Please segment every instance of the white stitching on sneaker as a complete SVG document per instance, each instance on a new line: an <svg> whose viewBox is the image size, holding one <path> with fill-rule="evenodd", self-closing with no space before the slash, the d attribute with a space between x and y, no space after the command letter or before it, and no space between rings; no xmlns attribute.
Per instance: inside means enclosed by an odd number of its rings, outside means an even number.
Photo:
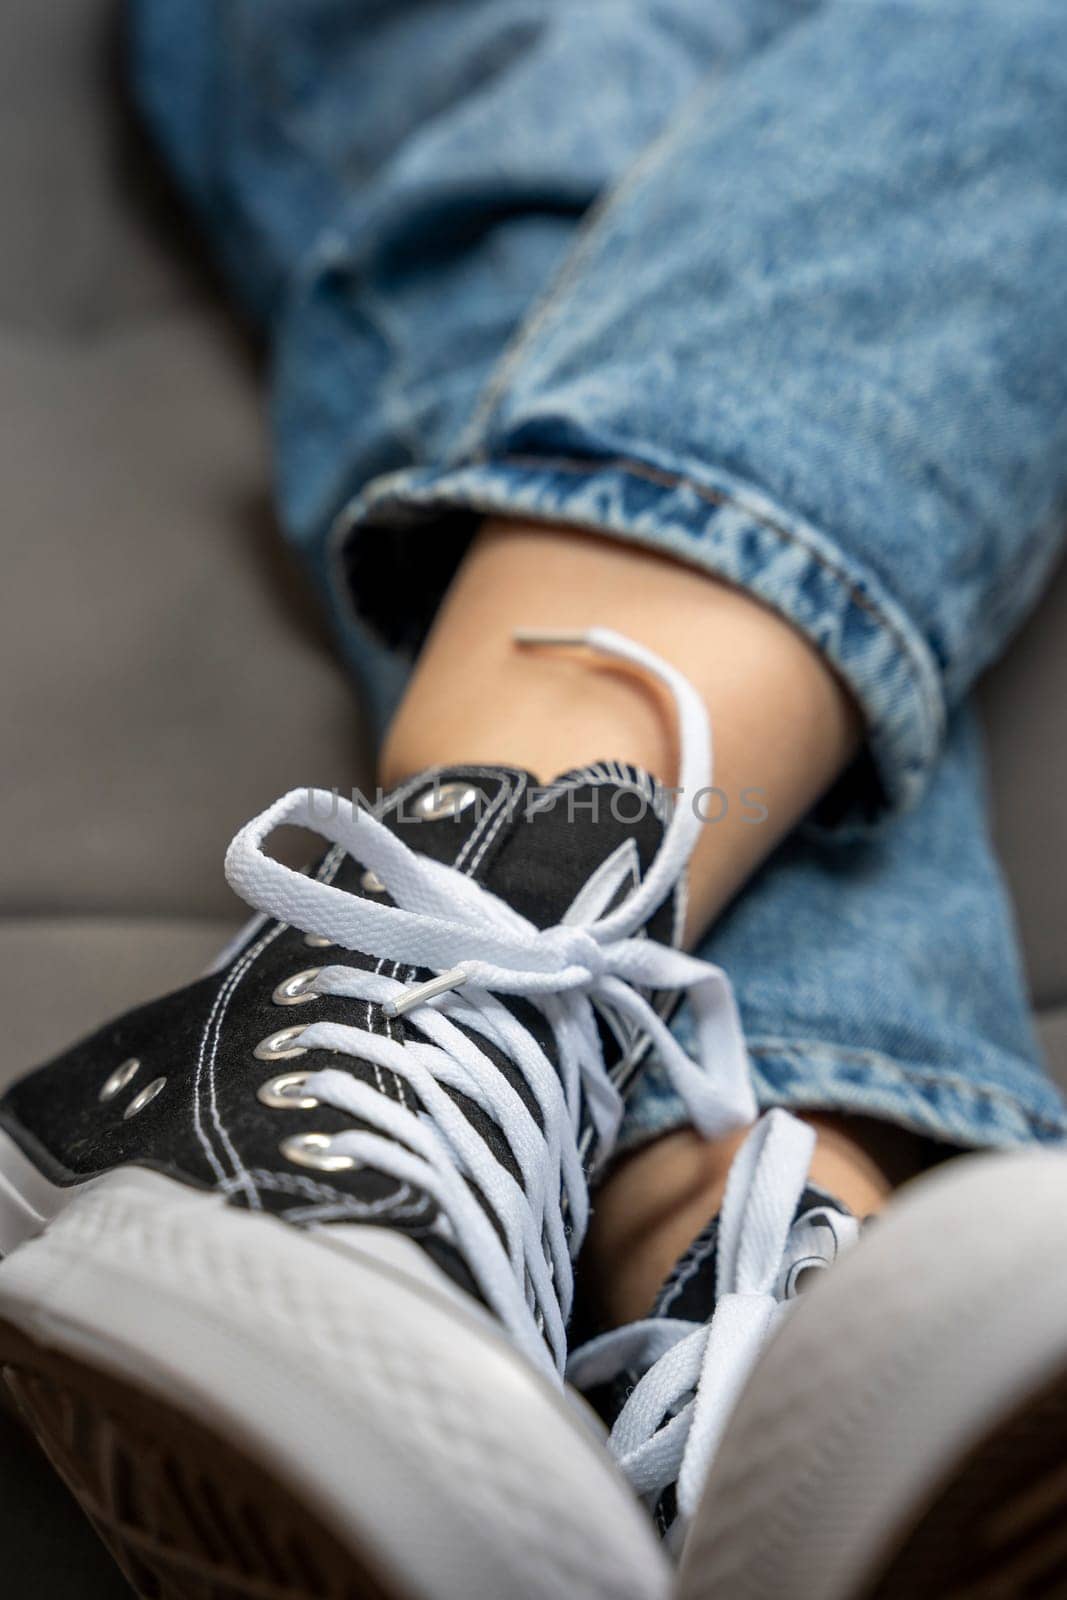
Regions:
<svg viewBox="0 0 1067 1600"><path fill-rule="evenodd" d="M252 1208L262 1209L256 1187L228 1131L218 1106L216 1087L217 1054L224 1019L234 992L243 978L266 949L285 930L283 924L268 929L227 974L216 993L202 1032L194 1078L192 1116L197 1137L220 1184L228 1184L230 1180L214 1149L203 1123L201 1112L202 1085L206 1076L209 1112L223 1151L229 1156L235 1186L244 1190ZM336 845L327 853L318 869L317 880L324 883L331 882L344 858L344 850ZM209 1036L211 1040L210 1055L207 1051Z"/></svg>
<svg viewBox="0 0 1067 1600"><path fill-rule="evenodd" d="M510 783L502 786L499 812L492 825L487 831L477 851L471 860L467 871L472 876L481 863L505 822L513 814L526 789L527 781L524 774L518 774L513 791Z"/></svg>
<svg viewBox="0 0 1067 1600"><path fill-rule="evenodd" d="M277 926L268 930L226 975L216 993L202 1033L194 1081L193 1118L197 1135L218 1180L223 1182L227 1176L206 1133L201 1115L201 1086L206 1076L210 1114L222 1147L230 1157L233 1172L252 1205L258 1206L258 1197L242 1161L229 1140L218 1113L214 1076L214 1068L219 1029L233 993L242 976L283 929ZM209 1060L207 1053L209 1036L212 1046Z"/></svg>
<svg viewBox="0 0 1067 1600"><path fill-rule="evenodd" d="M660 1297L658 1305L658 1315L663 1317L697 1273L707 1262L713 1253L717 1242L717 1230L710 1230L694 1250L692 1245L683 1262L676 1269L667 1292Z"/></svg>

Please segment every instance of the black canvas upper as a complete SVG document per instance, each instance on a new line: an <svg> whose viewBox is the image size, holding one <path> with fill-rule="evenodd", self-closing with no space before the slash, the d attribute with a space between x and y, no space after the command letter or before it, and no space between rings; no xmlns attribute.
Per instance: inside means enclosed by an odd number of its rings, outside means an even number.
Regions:
<svg viewBox="0 0 1067 1600"><path fill-rule="evenodd" d="M719 1222L717 1214L681 1255L659 1291L651 1314L655 1317L668 1317L699 1323L709 1319L715 1310ZM812 1211L828 1209L847 1215L847 1209L843 1204L816 1187L809 1185L805 1189L796 1208L795 1221Z"/></svg>
<svg viewBox="0 0 1067 1600"><path fill-rule="evenodd" d="M52 1181L66 1185L130 1162L149 1166L195 1186L220 1190L233 1205L260 1207L299 1225L362 1221L394 1227L419 1240L466 1287L471 1287L464 1266L433 1231L436 1204L424 1194L367 1167L331 1173L310 1171L288 1163L278 1148L287 1136L311 1131L333 1134L353 1126L350 1115L324 1104L312 1110L266 1108L256 1096L260 1083L290 1068L311 1071L337 1065L410 1105L413 1091L385 1069L315 1049L296 1059L267 1062L254 1057L256 1044L285 1026L328 1020L408 1037L413 1025L400 1018L387 1024L378 1006L326 994L305 1005L285 1008L271 1000L276 986L304 969L329 964L377 965L373 954L309 947L302 932L275 922L256 925L222 969L114 1020L14 1085L0 1101L0 1123ZM393 793L379 815L416 851L463 869L541 927L558 921L595 868L628 838L635 843L635 873L645 873L664 831L655 806L636 802L651 792L650 779L634 770L602 763L559 780L570 799L530 811L531 775L506 768L456 767L423 776ZM484 797L477 806L432 822L417 817L410 803L433 783L467 782ZM363 895L361 865L334 849L314 870L349 893ZM455 1091L455 1097L502 1162L518 1173L502 1135L485 1114ZM113 1099L101 1102L100 1089L117 1065L132 1056L142 1063L132 1083ZM519 1071L482 1036L478 1045L538 1115ZM517 999L509 1003L549 1053L553 1038L534 1006ZM672 898L650 919L648 935L670 942L677 910ZM127 1120L123 1113L138 1090L161 1076L167 1085L149 1105ZM610 1069L622 1052L605 1027L605 1060ZM409 980L419 975L385 965L385 973Z"/></svg>

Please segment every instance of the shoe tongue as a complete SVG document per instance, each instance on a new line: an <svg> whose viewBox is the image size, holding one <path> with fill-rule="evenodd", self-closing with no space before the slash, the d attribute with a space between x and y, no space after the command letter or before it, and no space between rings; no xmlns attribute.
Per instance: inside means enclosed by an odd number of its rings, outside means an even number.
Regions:
<svg viewBox="0 0 1067 1600"><path fill-rule="evenodd" d="M577 900L584 920L601 916L635 887L648 869L663 838L670 797L653 777L634 765L604 761L568 771L545 786L520 768L465 766L430 769L389 796L381 819L419 852L469 874L537 925L545 928L561 921ZM611 897L598 890L595 873L620 851L629 871ZM674 931L677 894L651 917L647 930L654 937L671 943Z"/></svg>
<svg viewBox="0 0 1067 1600"><path fill-rule="evenodd" d="M717 1298L716 1288L719 1218L715 1216L680 1257L659 1291L651 1313L651 1317L666 1317L699 1323L708 1322L714 1311ZM808 1186L804 1191L798 1204L794 1221L816 1208L825 1208L847 1214L847 1207L816 1187Z"/></svg>
<svg viewBox="0 0 1067 1600"><path fill-rule="evenodd" d="M583 918L598 918L643 879L662 841L670 798L654 779L637 767L604 762L564 773L545 787L528 771L502 766L459 765L429 769L392 792L377 809L381 821L418 854L465 872L541 928L558 924L578 899ZM480 1296L463 1254L454 1244L424 1232L419 1244L466 1292ZM474 1103L464 1101L463 1110L498 1159L518 1183L522 1175L502 1136ZM680 886L645 923L650 937L672 943L684 901ZM621 849L631 869L613 892L614 872L606 889L598 891L596 872ZM333 881L367 890L366 872L351 858ZM605 1061L624 1047L607 1023L603 1023ZM522 1098L530 1095L502 1055L496 1064ZM523 1024L535 1031L545 1023L527 1006ZM551 1057L554 1047L547 1035L540 1042ZM484 1039L479 1046L492 1057L495 1047Z"/></svg>

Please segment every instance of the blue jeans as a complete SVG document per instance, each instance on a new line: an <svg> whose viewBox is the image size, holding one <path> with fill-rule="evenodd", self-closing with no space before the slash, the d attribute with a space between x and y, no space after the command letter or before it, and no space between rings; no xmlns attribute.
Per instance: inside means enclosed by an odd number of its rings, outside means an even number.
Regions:
<svg viewBox="0 0 1067 1600"><path fill-rule="evenodd" d="M979 748L966 697L1039 592L1067 515L1067 9L1062 0L651 0L581 5L535 0L134 0L131 53L140 99L245 305L270 333L280 506L380 719L387 717L436 604L481 513L496 512L594 528L671 554L759 595L823 650L866 712L868 746L827 807L777 853L708 936L703 950L733 976L765 1104L829 1107L881 1117L962 1145L1063 1138L1065 1106L1040 1069L1006 897L987 840ZM681 1108L652 1071L633 1106L625 1137L634 1142L684 1119Z"/></svg>

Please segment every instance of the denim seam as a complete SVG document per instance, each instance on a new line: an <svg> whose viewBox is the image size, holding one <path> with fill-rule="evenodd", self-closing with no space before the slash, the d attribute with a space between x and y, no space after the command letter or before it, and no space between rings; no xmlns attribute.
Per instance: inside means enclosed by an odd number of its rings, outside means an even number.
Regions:
<svg viewBox="0 0 1067 1600"><path fill-rule="evenodd" d="M1030 1108L1020 1096L941 1069L917 1069L879 1051L855 1049L815 1040L745 1040L751 1057L788 1058L808 1064L816 1057L829 1063L852 1063L871 1068L874 1073L887 1070L897 1079L902 1079L921 1089L947 1087L966 1096L977 1097L1010 1107L1030 1124L1062 1135L1067 1127L1067 1115L1059 1120L1051 1119Z"/></svg>
<svg viewBox="0 0 1067 1600"><path fill-rule="evenodd" d="M845 600L871 620L889 643L908 685L914 723L905 736L893 728L846 660L828 653L787 607L745 580L701 558L699 550L669 546L672 552L756 597L798 627L827 657L852 687L867 714L870 738L876 746L881 736L892 753L890 792L893 804L911 805L938 751L947 708L938 689L937 667L924 654L921 639L911 638L901 622L851 576L844 562L835 562L783 518L779 521L744 499L680 473L674 473L625 456L589 458L487 454L464 462L385 474L369 483L345 508L334 524L334 558L340 561L346 539L371 526L391 505L425 515L435 505L484 515L508 509L507 491L479 493L462 481L466 476L495 471L559 477L611 473L672 493L690 492L703 504L735 511L798 552L831 579ZM591 527L656 548L662 542L626 525L571 517L571 526ZM528 518L537 519L537 508L523 504L517 508ZM558 520L569 521L565 507Z"/></svg>
<svg viewBox="0 0 1067 1600"><path fill-rule="evenodd" d="M615 456L591 462L569 457L527 457L520 455L504 455L486 459L485 465L515 466L526 472L540 467L574 473L603 469L622 471L667 489L687 488L707 503L718 506L729 505L744 513L786 542L794 543L844 587L851 601L867 612L892 638L902 653L912 662L916 684L926 717L935 733L929 742L935 745L942 719L940 703L925 682L925 666L912 642L889 616L853 580L844 566L831 560L794 529L786 526L737 497L704 484L684 473L672 473L627 456Z"/></svg>
<svg viewBox="0 0 1067 1600"><path fill-rule="evenodd" d="M1034 1110L1025 1096L1003 1091L950 1074L917 1070L877 1051L855 1051L822 1042L765 1041L748 1044L757 1075L761 1076L760 1057L770 1062L793 1059L802 1064L822 1063L830 1077L812 1086L812 1095L776 1091L773 1083L761 1086L761 1106L783 1105L801 1112L830 1106L899 1123L929 1137L976 1148L998 1148L1014 1142L1023 1131L1039 1141L1063 1143L1067 1138L1067 1113L1059 1121ZM620 1135L617 1154L636 1149L667 1132L688 1125L689 1119L682 1104L669 1096L648 1116L639 1102L631 1107ZM818 1091L833 1086L836 1069L857 1061L873 1069L865 1087L848 1082L848 1096L840 1102ZM966 1107L966 1101L990 1104L995 1112L1008 1114L993 1129L974 1127ZM928 1101L926 1091L945 1086L962 1101L959 1117L946 1116ZM877 1104L871 1104L864 1087L886 1091ZM879 1085L878 1068L889 1075ZM920 1114L925 1106L933 1115ZM908 1095L916 1097L909 1108Z"/></svg>

